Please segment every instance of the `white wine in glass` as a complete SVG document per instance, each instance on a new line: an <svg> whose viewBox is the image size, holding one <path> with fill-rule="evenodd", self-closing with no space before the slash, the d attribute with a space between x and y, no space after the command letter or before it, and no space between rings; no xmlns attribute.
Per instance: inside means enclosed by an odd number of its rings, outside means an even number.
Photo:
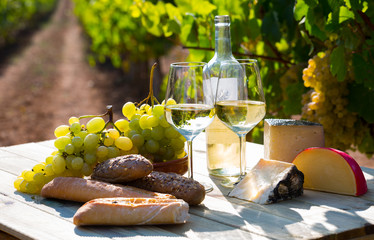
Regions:
<svg viewBox="0 0 374 240"><path fill-rule="evenodd" d="M225 125L239 136L240 142L240 174L236 179L229 178L221 183L224 186L229 187L233 187L234 184L242 179L245 175L246 166L245 151L246 134L251 130L264 118L266 111L266 106L259 69L256 60L250 59L243 60L239 59L238 62L230 61L223 62L220 68L220 72L218 81L215 106L217 116ZM232 81L233 88L229 89L223 87L219 82L228 80Z"/></svg>
<svg viewBox="0 0 374 240"><path fill-rule="evenodd" d="M185 137L187 141L188 163L188 177L193 178L192 143L193 139L207 127L214 120L214 99L208 98L212 96L210 82L208 81L209 77L209 71L206 71L206 63L198 62L183 62L171 64L170 68L165 101L165 118L179 133ZM211 191L212 187L210 184L202 183L206 191Z"/></svg>

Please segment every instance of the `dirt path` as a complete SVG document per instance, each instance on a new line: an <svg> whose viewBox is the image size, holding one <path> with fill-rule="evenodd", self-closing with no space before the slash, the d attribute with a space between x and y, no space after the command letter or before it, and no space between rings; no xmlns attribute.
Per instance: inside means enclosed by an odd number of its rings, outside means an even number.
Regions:
<svg viewBox="0 0 374 240"><path fill-rule="evenodd" d="M60 0L57 7L50 20L39 30L33 35L28 46L26 46L4 66L0 66L0 108L2 112L0 116L0 146L4 146L26 142L50 139L54 138L53 133L54 128L61 124L66 124L70 116L78 116L88 114L99 114L105 112L105 104L113 104L117 113L124 102L137 100L145 93L134 89L134 83L130 90L123 78L116 70L100 70L90 67L86 58L87 43L77 19L72 12L73 6L71 0Z"/></svg>

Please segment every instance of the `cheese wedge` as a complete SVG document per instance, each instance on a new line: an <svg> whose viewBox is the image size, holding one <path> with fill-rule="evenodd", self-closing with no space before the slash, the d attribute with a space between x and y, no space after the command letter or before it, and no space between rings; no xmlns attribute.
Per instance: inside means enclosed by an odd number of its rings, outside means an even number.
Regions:
<svg viewBox="0 0 374 240"><path fill-rule="evenodd" d="M324 133L322 125L315 123L306 121L287 119L265 119L264 132L264 159L271 159L288 162L292 162L298 153L307 148L312 147L324 147Z"/></svg>
<svg viewBox="0 0 374 240"><path fill-rule="evenodd" d="M352 157L345 153L339 150L330 148L308 148L297 155L293 162L299 170L303 172L305 176L304 188L309 189L341 194L357 196L361 195L367 192L367 184L362 171L360 167Z"/></svg>
<svg viewBox="0 0 374 240"><path fill-rule="evenodd" d="M229 196L262 204L274 203L283 200L294 198L303 194L303 184L304 178L303 173L298 170L294 164L278 161L261 159L256 165L235 187L229 194Z"/></svg>

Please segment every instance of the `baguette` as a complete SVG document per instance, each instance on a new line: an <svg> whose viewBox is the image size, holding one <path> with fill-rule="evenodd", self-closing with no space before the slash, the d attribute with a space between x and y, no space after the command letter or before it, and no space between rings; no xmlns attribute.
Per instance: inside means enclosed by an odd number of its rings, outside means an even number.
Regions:
<svg viewBox="0 0 374 240"><path fill-rule="evenodd" d="M92 179L113 183L116 183L132 181L143 177L147 175L152 172L153 166L151 162L147 159L141 155L135 154L131 154L129 155L121 156L114 158L108 160L98 164L95 168L91 176Z"/></svg>
<svg viewBox="0 0 374 240"><path fill-rule="evenodd" d="M41 196L48 198L54 198L73 201L82 202L86 202L93 199L97 198L116 197L131 197L154 198L174 198L174 196L168 194L164 194L152 192L137 188L129 186L121 186L103 182L74 177L57 177L42 187Z"/></svg>
<svg viewBox="0 0 374 240"><path fill-rule="evenodd" d="M103 198L91 200L80 207L77 211L73 218L74 225L143 225L166 224L176 224L185 223L189 217L188 211L189 207L187 203L179 199L163 199L141 198Z"/></svg>
<svg viewBox="0 0 374 240"><path fill-rule="evenodd" d="M198 205L204 200L205 196L205 188L198 182L193 179L184 177L184 176L174 173L169 173L153 171L153 172L146 176L140 179L127 183L122 184L129 185L150 191L153 191L163 193L167 193L172 195L179 199L183 199L185 201L190 205Z"/></svg>

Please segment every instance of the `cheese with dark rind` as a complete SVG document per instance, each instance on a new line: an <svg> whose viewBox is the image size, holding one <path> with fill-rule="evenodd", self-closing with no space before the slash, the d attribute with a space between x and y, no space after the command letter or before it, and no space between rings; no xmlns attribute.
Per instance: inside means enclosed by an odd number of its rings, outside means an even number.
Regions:
<svg viewBox="0 0 374 240"><path fill-rule="evenodd" d="M261 159L252 170L247 173L245 177L241 180L229 194L229 196L261 204L266 204L275 203L280 201L294 198L303 195L303 188L304 176L302 172L298 170L295 164L278 161Z"/></svg>
<svg viewBox="0 0 374 240"><path fill-rule="evenodd" d="M324 147L324 133L322 125L307 121L288 119L265 119L264 130L264 159L271 159L288 162L292 162L296 155L305 149L311 147Z"/></svg>

